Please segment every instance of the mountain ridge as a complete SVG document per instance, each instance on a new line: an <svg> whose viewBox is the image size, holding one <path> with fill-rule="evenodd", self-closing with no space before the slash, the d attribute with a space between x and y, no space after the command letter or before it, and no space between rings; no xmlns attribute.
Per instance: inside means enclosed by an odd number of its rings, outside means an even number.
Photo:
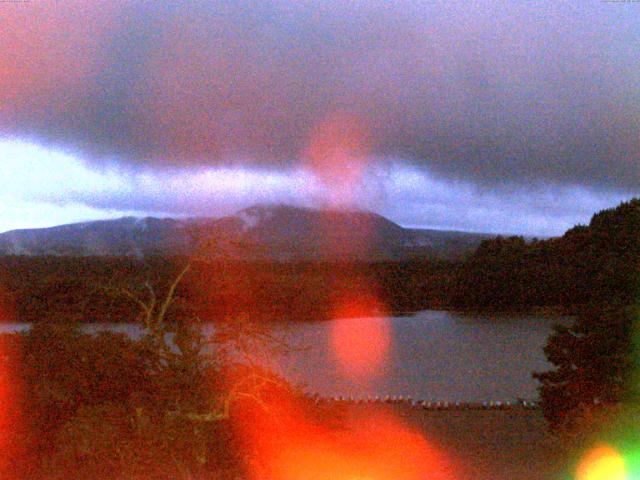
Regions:
<svg viewBox="0 0 640 480"><path fill-rule="evenodd" d="M217 218L206 217L167 218L126 216L117 219L88 221L43 228L13 230L0 234L0 255L53 256L130 256L137 257L179 255L213 258L290 261L297 260L400 260L418 256L445 258L462 255L474 248L483 240L496 235L427 229L405 228L379 214L362 210L334 209L316 209L279 204L275 205L255 205L241 210L232 215Z"/></svg>

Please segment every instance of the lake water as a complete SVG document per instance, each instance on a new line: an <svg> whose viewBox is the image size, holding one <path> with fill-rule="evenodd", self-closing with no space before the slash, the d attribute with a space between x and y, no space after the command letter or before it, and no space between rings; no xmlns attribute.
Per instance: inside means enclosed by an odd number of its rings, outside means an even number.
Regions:
<svg viewBox="0 0 640 480"><path fill-rule="evenodd" d="M568 323L566 318L548 318L532 316L514 317L484 317L476 315L463 315L441 311L422 311L413 315L386 319L374 318L336 320L332 322L274 323L271 328L291 344L300 347L288 354L278 353L263 361L296 384L304 384L307 391L325 396L365 397L372 396L409 396L415 399L437 401L504 401L518 398L535 399L537 383L531 378L531 372L549 369L543 353L543 348L554 323ZM362 376L356 378L339 368L341 364L332 347L332 332L336 322L341 322L348 330L365 336L383 329L389 333L389 346L385 360ZM89 325L84 328L90 331L106 329L136 335L140 331L137 325L116 324L112 325ZM16 331L30 328L26 324L0 325L0 331ZM207 324L204 332L210 332L213 327Z"/></svg>

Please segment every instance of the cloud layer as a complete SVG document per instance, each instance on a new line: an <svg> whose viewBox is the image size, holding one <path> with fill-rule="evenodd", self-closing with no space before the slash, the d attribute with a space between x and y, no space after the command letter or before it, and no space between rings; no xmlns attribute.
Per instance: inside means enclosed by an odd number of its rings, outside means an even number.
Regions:
<svg viewBox="0 0 640 480"><path fill-rule="evenodd" d="M347 197L349 207L375 211L407 227L466 230L483 232L514 233L542 236L561 234L575 224L588 222L593 212L616 205L625 198L624 194L558 185L541 188L482 188L471 182L461 182L430 175L422 169L397 162L383 166L373 163L359 173L362 181L345 191L330 188L307 171L301 169L278 172L242 168L214 167L131 170L112 166L101 169L91 168L73 156L21 142L0 142L0 176L3 180L3 188L0 192L0 232L12 229L42 227L95 219L114 218L126 215L145 216L224 216L257 203L282 203L311 207L333 206Z"/></svg>
<svg viewBox="0 0 640 480"><path fill-rule="evenodd" d="M14 137L70 150L94 165L118 164L124 168L229 167L255 168L288 174L303 167L318 172L336 171L337 164L363 158L405 163L444 179L500 188L513 184L566 184L637 193L640 182L640 96L636 87L640 82L640 16L635 5L600 2L537 2L533 4L501 0L422 2L417 0L363 1L222 0L217 2L95 2L93 1L3 3L3 27L0 31L0 136Z"/></svg>

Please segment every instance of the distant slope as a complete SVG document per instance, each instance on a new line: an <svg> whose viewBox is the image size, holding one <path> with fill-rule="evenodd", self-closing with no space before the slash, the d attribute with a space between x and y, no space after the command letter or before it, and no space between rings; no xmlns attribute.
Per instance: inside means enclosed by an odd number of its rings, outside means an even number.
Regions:
<svg viewBox="0 0 640 480"><path fill-rule="evenodd" d="M94 256L132 256L141 257L150 255L171 253L178 255L191 253L200 240L198 235L212 226L215 222L210 219L195 219L185 220L125 217L120 219L79 223L48 228L10 231L0 235L0 255L27 255Z"/></svg>
<svg viewBox="0 0 640 480"><path fill-rule="evenodd" d="M453 259L461 257L475 250L483 240L495 238L495 234L476 233L472 232L440 230L426 229L406 229L409 239L405 245L404 249L405 255L421 255L425 254L440 258Z"/></svg>
<svg viewBox="0 0 640 480"><path fill-rule="evenodd" d="M298 260L371 260L404 259L417 256L452 258L469 252L491 235L431 230L406 229L377 214L363 211L317 210L281 205L271 206L255 206L240 211L234 215L218 219L208 218L169 219L127 217L116 220L94 221L42 229L18 230L0 234L0 255L114 256L189 255L206 258L222 258L252 260L258 259L283 261Z"/></svg>

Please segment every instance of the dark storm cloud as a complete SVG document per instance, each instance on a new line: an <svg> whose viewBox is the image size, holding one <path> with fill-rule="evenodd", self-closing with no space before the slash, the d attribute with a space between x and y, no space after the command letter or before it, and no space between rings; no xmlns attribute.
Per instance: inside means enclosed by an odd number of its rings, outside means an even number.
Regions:
<svg viewBox="0 0 640 480"><path fill-rule="evenodd" d="M303 161L318 130L335 115L347 115L365 135L366 151L376 158L400 158L443 176L494 186L517 182L571 183L635 192L640 182L639 85L640 11L638 6L596 2L537 2L533 5L491 1L430 3L405 0L393 2L312 2L285 0L256 1L240 0L211 2L117 2L102 4L79 2L35 2L0 5L4 26L0 34L0 67L4 73L0 81L0 133L76 150L90 161L140 165L254 164L283 170Z"/></svg>

